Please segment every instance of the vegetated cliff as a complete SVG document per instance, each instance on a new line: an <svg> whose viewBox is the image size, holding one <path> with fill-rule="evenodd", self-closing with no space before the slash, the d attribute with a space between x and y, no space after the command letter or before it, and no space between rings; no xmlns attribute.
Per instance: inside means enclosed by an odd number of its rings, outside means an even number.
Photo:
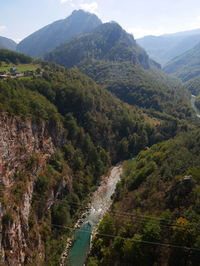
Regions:
<svg viewBox="0 0 200 266"><path fill-rule="evenodd" d="M152 63L144 49L139 46L132 35L127 33L118 23L114 22L110 22L102 24L96 28L91 32L87 34L79 36L75 38L69 42L61 45L57 48L51 52L45 55L45 59L51 61L55 62L61 65L68 67L72 67L78 64L87 59L93 59L109 61L116 62L125 62L127 61L132 63L141 66L145 69L149 69Z"/></svg>
<svg viewBox="0 0 200 266"><path fill-rule="evenodd" d="M200 153L199 147L200 143L200 139L199 128L185 134L180 134L176 138L152 146L151 148L141 152L135 160L127 161L124 165L124 170L121 181L117 188L111 212L103 220L99 227L99 231L95 241L89 265L142 265L175 265L179 266L188 265L199 265L200 255L200 240L199 225L200 211L199 207L200 193L200 169L199 165Z"/></svg>
<svg viewBox="0 0 200 266"><path fill-rule="evenodd" d="M51 52L45 55L45 59L62 65L68 67L76 67L82 72L87 75L105 88L110 91L122 100L132 105L136 105L140 107L153 110L157 112L163 112L178 118L184 118L192 116L189 104L189 98L186 91L176 80L169 77L161 72L159 64L150 59L144 49L138 45L132 35L128 34L118 23L104 23L88 34L80 36L60 46ZM178 109L185 109L179 113Z"/></svg>
<svg viewBox="0 0 200 266"><path fill-rule="evenodd" d="M1 263L8 265L23 265L29 262L29 257L37 253L41 260L44 259L44 243L41 238L39 227L38 220L35 220L36 224L33 226L38 229L33 239L30 227L30 214L32 207L32 202L34 195L34 188L37 180L42 170L46 167L48 159L54 154L56 148L63 140L63 128L55 127L49 123L43 122L37 122L33 120L23 120L18 117L11 117L6 113L1 115L0 120L0 196L1 201L0 216L1 233L0 250ZM53 199L58 191L49 190L49 194L47 200L43 202L44 211L50 206L49 200ZM70 175L66 175L61 181L70 182Z"/></svg>
<svg viewBox="0 0 200 266"><path fill-rule="evenodd" d="M65 246L69 231L66 227L72 227L77 218L85 200L88 200L88 195L97 184L100 177L108 168L111 162L127 156L140 150L154 139L155 131L154 126L148 124L140 111L127 106L110 93L97 86L94 82L78 72L73 70L68 71L63 68L46 63L42 66L44 70L43 77L28 79L10 79L0 82L0 171L1 176L0 191L1 213L0 227L1 235L1 263L5 265L24 265L28 264L39 265L58 265L59 258Z"/></svg>
<svg viewBox="0 0 200 266"><path fill-rule="evenodd" d="M200 74L200 62L199 64L200 58L200 42L193 47L193 48L178 56L174 58L166 64L164 68L163 69L167 74L171 74L178 78L179 78L184 82L186 82L193 79L194 78L198 77Z"/></svg>
<svg viewBox="0 0 200 266"><path fill-rule="evenodd" d="M91 192L98 183L100 178L110 166L114 162L132 157L146 147L154 143L174 136L179 129L187 130L187 125L182 124L175 118L149 116L140 109L124 103L109 92L98 85L90 79L76 70L69 70L54 64L42 62L43 76L24 79L10 79L0 82L0 113L1 121L0 125L1 177L0 191L1 211L1 256L3 265L58 265L60 256L64 249L72 226L77 219Z"/></svg>

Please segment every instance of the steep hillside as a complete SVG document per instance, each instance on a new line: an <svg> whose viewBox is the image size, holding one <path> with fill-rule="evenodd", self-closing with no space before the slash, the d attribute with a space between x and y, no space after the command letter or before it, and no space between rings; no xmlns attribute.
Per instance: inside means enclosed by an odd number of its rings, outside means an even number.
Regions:
<svg viewBox="0 0 200 266"><path fill-rule="evenodd" d="M134 105L150 110L165 113L181 119L182 118L186 118L191 116L191 111L189 105L188 106L189 95L185 89L178 82L163 74L156 68L152 70L148 71L142 68L129 63L130 62L118 63L106 61L88 60L79 64L78 67L82 72L88 75L98 83L102 85L122 100L129 104Z"/></svg>
<svg viewBox="0 0 200 266"><path fill-rule="evenodd" d="M17 43L10 39L3 37L0 36L0 49L3 49L16 50Z"/></svg>
<svg viewBox="0 0 200 266"><path fill-rule="evenodd" d="M0 227L2 232L0 244L1 264L6 265L32 264L37 265L57 265L61 254L66 244L67 238L70 234L69 230L62 228L66 226L72 227L81 211L81 205L89 200L88 195L98 183L100 176L105 173L111 163L134 156L142 149L158 141L174 136L179 126L177 121L157 119L149 116L137 108L133 108L122 102L109 92L100 87L87 77L74 70L67 70L54 64L42 62L43 76L26 79L10 79L0 82L0 139L1 143L0 164L0 198L1 202Z"/></svg>
<svg viewBox="0 0 200 266"><path fill-rule="evenodd" d="M200 75L184 83L184 85L191 93L192 94L196 96L200 94Z"/></svg>
<svg viewBox="0 0 200 266"><path fill-rule="evenodd" d="M127 33L116 23L107 23L101 25L91 33L77 38L70 42L61 46L45 56L45 59L55 62L68 67L76 67L100 84L124 101L130 104L145 108L150 108L161 112L165 112L174 116L177 116L176 112L180 107L186 110L180 113L180 117L190 116L190 109L187 105L187 93L176 82L171 80L160 71L159 65L150 59L142 48L137 45L133 37Z"/></svg>
<svg viewBox="0 0 200 266"><path fill-rule="evenodd" d="M71 67L87 59L92 58L90 59L106 60L116 62L122 62L129 61L135 64L141 65L144 68L150 68L150 64L149 59L145 51L140 47L136 43L132 35L128 34L122 29L120 25L114 22L106 23L101 25L96 29L92 32L86 35L77 38L70 42L59 47L52 52L46 55L45 58L47 60L52 61L67 67Z"/></svg>
<svg viewBox="0 0 200 266"><path fill-rule="evenodd" d="M147 52L151 58L155 60L164 66L168 62L175 57L180 55L188 50L192 49L195 45L200 42L200 30L193 30L191 31L181 32L173 34L169 34L158 36L146 36L140 39L137 39L137 43L143 47Z"/></svg>
<svg viewBox="0 0 200 266"><path fill-rule="evenodd" d="M82 10L78 10L73 12L70 16L65 19L57 21L49 25L48 25L34 33L29 36L20 42L17 46L17 51L35 57L39 57L54 49L58 46L70 40L79 35L89 32L101 24L100 19L96 15L86 12Z"/></svg>
<svg viewBox="0 0 200 266"><path fill-rule="evenodd" d="M32 62L32 58L26 55L20 53L14 52L16 51L11 51L7 49L0 49L0 62L4 62L9 63L16 64L23 63L21 64L30 63Z"/></svg>
<svg viewBox="0 0 200 266"><path fill-rule="evenodd" d="M164 70L167 74L171 74L179 78L184 82L189 80L199 75L200 75L200 43L198 43L194 48L186 52L170 61L164 68Z"/></svg>
<svg viewBox="0 0 200 266"><path fill-rule="evenodd" d="M198 265L200 257L200 241L199 224L200 212L199 208L200 190L200 170L199 166L200 152L199 153L200 137L199 130L185 134L183 134L170 141L155 145L150 149L139 154L135 161L126 162L124 166L124 171L121 182L118 186L117 192L115 196L115 202L109 214L105 217L100 225L94 244L88 265L175 265L179 266L186 265Z"/></svg>

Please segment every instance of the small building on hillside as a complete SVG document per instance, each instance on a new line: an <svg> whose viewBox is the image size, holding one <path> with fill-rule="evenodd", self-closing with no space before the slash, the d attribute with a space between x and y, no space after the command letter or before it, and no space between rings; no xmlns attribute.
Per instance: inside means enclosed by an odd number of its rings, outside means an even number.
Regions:
<svg viewBox="0 0 200 266"><path fill-rule="evenodd" d="M32 71L28 70L24 72L24 76L28 76L26 77L30 76L34 76L35 75L35 71Z"/></svg>
<svg viewBox="0 0 200 266"><path fill-rule="evenodd" d="M14 68L10 68L10 74L14 76L20 73L17 69L16 67L12 67Z"/></svg>

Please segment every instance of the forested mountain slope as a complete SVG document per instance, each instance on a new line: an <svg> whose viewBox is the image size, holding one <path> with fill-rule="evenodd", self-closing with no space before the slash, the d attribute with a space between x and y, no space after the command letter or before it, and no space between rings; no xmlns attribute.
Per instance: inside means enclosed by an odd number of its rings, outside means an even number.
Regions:
<svg viewBox="0 0 200 266"><path fill-rule="evenodd" d="M199 166L200 154L199 150L200 140L199 130L195 130L189 133L180 135L173 139L163 143L155 145L151 148L140 153L134 161L125 162L123 176L115 195L113 207L109 214L105 216L99 227L98 233L96 237L88 265L175 265L179 266L186 265L198 265L200 257L200 246L199 223L200 213L199 206L200 194L199 190L200 184L200 170Z"/></svg>
<svg viewBox="0 0 200 266"><path fill-rule="evenodd" d="M7 49L0 49L0 62L4 62L9 63L16 64L23 63L21 64L30 63L33 61L32 58L26 55L20 53L14 52L16 51L11 51Z"/></svg>
<svg viewBox="0 0 200 266"><path fill-rule="evenodd" d="M185 82L200 75L200 43L198 43L195 47L177 57L173 59L164 67L164 71L169 74L171 74L179 78L183 81Z"/></svg>
<svg viewBox="0 0 200 266"><path fill-rule="evenodd" d="M127 33L116 23L106 23L101 25L91 33L77 38L70 42L59 47L52 52L46 55L45 59L55 62L68 67L76 67L100 84L126 102L130 104L145 108L150 108L160 112L164 112L177 117L176 111L180 108L186 110L179 115L190 116L190 109L187 103L189 98L183 88L177 82L172 80L161 72L158 64L151 60L143 49L137 45L132 35Z"/></svg>
<svg viewBox="0 0 200 266"><path fill-rule="evenodd" d="M66 44L64 44L45 56L45 59L58 63L67 67L71 67L79 63L84 60L89 59L107 60L110 61L119 62L130 61L134 64L138 64L147 69L150 68L150 62L148 57L145 51L141 47L137 45L132 35L128 34L122 29L120 25L114 22L105 23L96 28L95 30L88 34L77 38Z"/></svg>
<svg viewBox="0 0 200 266"><path fill-rule="evenodd" d="M62 228L66 226L73 226L80 212L80 206L88 200L88 195L98 183L100 176L106 172L111 163L134 156L141 150L158 141L174 136L181 126L177 120L165 120L149 116L138 108L129 106L76 70L67 70L54 64L50 64L46 62L40 62L43 75L39 77L0 80L0 137L1 143L0 194L1 204L0 225L3 232L0 245L1 261L4 265L33 264L57 265L70 231Z"/></svg>
<svg viewBox="0 0 200 266"><path fill-rule="evenodd" d="M165 66L169 61L187 51L191 49L200 42L200 30L198 29L196 30L187 31L183 32L180 32L172 34L167 34L159 36L146 36L142 38L136 40L138 44L142 46L147 52L150 57L158 62L163 66Z"/></svg>
<svg viewBox="0 0 200 266"><path fill-rule="evenodd" d="M17 46L17 51L35 57L39 57L54 49L58 46L70 40L79 35L89 32L101 24L101 20L95 15L89 13L82 10L75 10L70 16L65 19L60 20L48 25L41 29L35 32L20 42Z"/></svg>

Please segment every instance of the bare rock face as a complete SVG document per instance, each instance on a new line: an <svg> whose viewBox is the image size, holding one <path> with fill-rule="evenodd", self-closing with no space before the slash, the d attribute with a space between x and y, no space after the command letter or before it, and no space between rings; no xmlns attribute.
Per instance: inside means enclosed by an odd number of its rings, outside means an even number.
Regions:
<svg viewBox="0 0 200 266"><path fill-rule="evenodd" d="M29 235L29 217L33 193L34 184L41 170L46 166L47 160L54 152L57 144L62 138L62 130L58 128L54 128L44 122L36 122L31 120L26 120L24 121L19 118L12 118L5 114L0 117L0 233L0 264L13 266L26 264L26 256L29 251L30 242ZM41 242L40 235L36 233L35 251L37 251L42 261L44 254L44 248Z"/></svg>

